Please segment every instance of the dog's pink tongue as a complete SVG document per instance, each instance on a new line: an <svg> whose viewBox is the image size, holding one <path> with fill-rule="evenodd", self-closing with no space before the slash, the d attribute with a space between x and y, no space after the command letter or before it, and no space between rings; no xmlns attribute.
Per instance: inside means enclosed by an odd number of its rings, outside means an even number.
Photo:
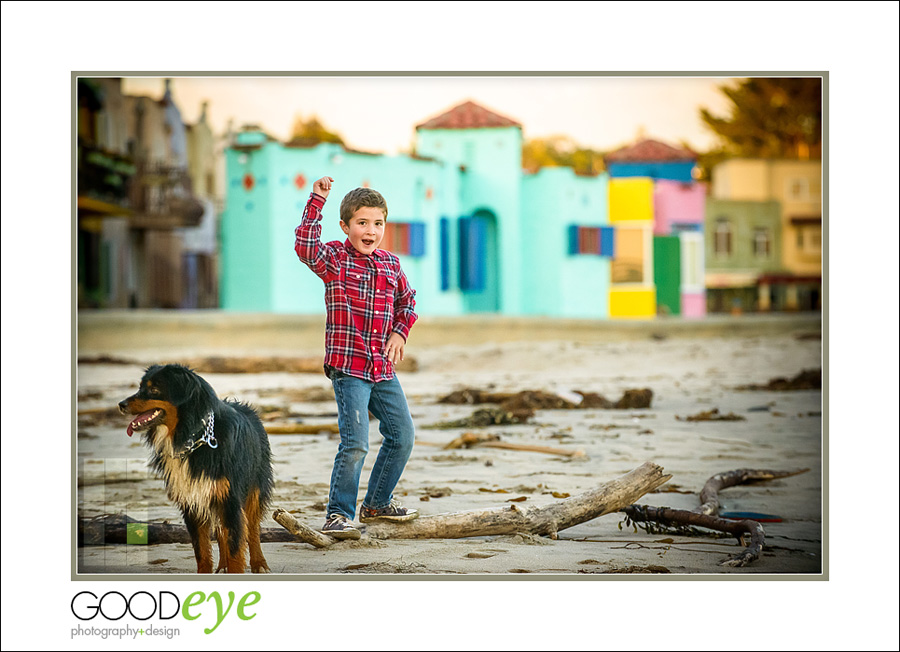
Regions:
<svg viewBox="0 0 900 652"><path fill-rule="evenodd" d="M143 413L139 415L128 425L127 429L127 433L130 438L133 435L134 429L136 425L141 425L151 419L155 411L151 410Z"/></svg>

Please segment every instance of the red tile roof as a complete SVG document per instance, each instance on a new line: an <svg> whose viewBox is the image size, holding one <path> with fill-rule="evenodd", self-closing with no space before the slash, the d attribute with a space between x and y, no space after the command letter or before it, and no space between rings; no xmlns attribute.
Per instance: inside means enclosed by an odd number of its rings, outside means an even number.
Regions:
<svg viewBox="0 0 900 652"><path fill-rule="evenodd" d="M416 129L459 129L505 127L521 127L520 123L491 111L471 101L467 101L442 114L416 126Z"/></svg>
<svg viewBox="0 0 900 652"><path fill-rule="evenodd" d="M604 157L607 162L633 162L656 161L693 161L697 159L697 154L687 149L674 147L656 140L646 139L631 145L623 147L608 154Z"/></svg>

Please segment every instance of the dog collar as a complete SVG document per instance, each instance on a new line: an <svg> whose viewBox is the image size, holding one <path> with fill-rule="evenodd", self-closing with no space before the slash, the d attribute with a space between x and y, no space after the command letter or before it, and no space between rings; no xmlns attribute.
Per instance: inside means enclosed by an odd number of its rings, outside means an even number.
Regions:
<svg viewBox="0 0 900 652"><path fill-rule="evenodd" d="M185 459L196 449L205 444L214 450L218 445L214 433L214 413L211 411L204 420L205 427L202 435L196 441L193 437L188 440L179 456L181 460Z"/></svg>

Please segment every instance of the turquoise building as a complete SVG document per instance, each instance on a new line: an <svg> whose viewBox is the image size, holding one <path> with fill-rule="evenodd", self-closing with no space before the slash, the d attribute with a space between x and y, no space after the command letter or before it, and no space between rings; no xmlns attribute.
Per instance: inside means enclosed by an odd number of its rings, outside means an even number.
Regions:
<svg viewBox="0 0 900 652"><path fill-rule="evenodd" d="M294 234L315 179L328 175L336 180L324 209L323 241L344 240L337 209L344 194L356 187L374 187L386 197L389 212L383 248L396 252L417 294L417 312L421 315L456 315L481 313L609 318L610 265L615 253L615 230L609 225L608 176L579 177L569 168L545 168L530 176L522 172L522 125L468 101L416 127L416 154L389 156L354 151L329 142L312 147L291 147L255 130L240 132L226 152L227 197L222 222L221 304L227 310L318 314L324 310L323 283L298 260L293 250Z"/></svg>

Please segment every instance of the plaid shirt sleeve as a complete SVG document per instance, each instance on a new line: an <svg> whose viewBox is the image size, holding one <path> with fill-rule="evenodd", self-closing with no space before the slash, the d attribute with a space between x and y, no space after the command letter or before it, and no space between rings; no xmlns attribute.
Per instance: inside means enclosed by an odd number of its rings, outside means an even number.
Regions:
<svg viewBox="0 0 900 652"><path fill-rule="evenodd" d="M418 317L414 311L415 305L415 290L411 287L405 274L399 266L399 261L397 261L398 277L398 287L394 302L394 319L392 327L392 331L401 335L406 340L408 340L409 332Z"/></svg>
<svg viewBox="0 0 900 652"><path fill-rule="evenodd" d="M334 249L325 245L321 241L321 234L322 228L321 221L322 215L321 211L326 199L315 193L311 193L300 224L295 230L295 250L300 260L322 279L327 282L339 274L340 264Z"/></svg>

